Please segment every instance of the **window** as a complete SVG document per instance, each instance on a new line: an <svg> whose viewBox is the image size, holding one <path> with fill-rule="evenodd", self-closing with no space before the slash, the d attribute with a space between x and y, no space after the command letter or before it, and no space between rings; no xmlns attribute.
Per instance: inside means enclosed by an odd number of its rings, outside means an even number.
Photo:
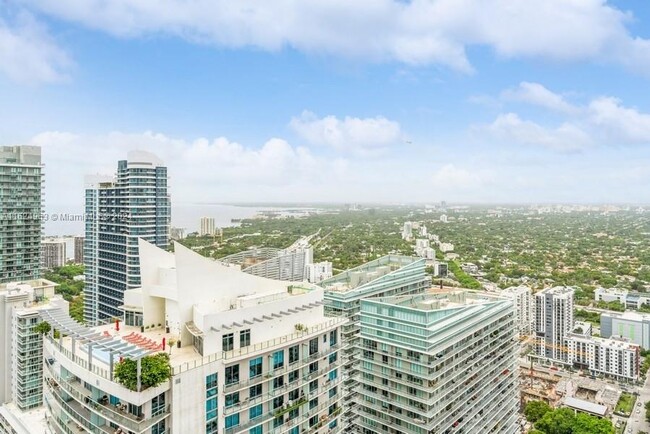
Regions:
<svg viewBox="0 0 650 434"><path fill-rule="evenodd" d="M262 385L260 384L256 384L258 385L251 386L249 389L249 398L253 398L258 396L262 394Z"/></svg>
<svg viewBox="0 0 650 434"><path fill-rule="evenodd" d="M338 352L337 354L336 352L329 355L329 364L336 362Z"/></svg>
<svg viewBox="0 0 650 434"><path fill-rule="evenodd" d="M217 409L218 405L216 396L215 398L211 398L206 401L206 420L209 421L216 418L217 416Z"/></svg>
<svg viewBox="0 0 650 434"><path fill-rule="evenodd" d="M333 388L329 390L329 398L331 398L336 395L337 391L337 386L333 387Z"/></svg>
<svg viewBox="0 0 650 434"><path fill-rule="evenodd" d="M284 396L280 396L273 399L273 409L276 409L283 406L284 402Z"/></svg>
<svg viewBox="0 0 650 434"><path fill-rule="evenodd" d="M337 330L334 330L330 331L330 346L333 346L337 344Z"/></svg>
<svg viewBox="0 0 650 434"><path fill-rule="evenodd" d="M318 406L318 398L313 398L309 403L309 409L313 409L314 407Z"/></svg>
<svg viewBox="0 0 650 434"><path fill-rule="evenodd" d="M246 329L248 330L242 330L240 333L240 347L246 347L250 345L250 329Z"/></svg>
<svg viewBox="0 0 650 434"><path fill-rule="evenodd" d="M278 416L280 417L276 417L273 422L273 427L276 428L280 426L284 423L284 417L282 416Z"/></svg>
<svg viewBox="0 0 650 434"><path fill-rule="evenodd" d="M299 372L298 370L294 370L294 371L289 372L288 377L288 382L291 383L299 379Z"/></svg>
<svg viewBox="0 0 650 434"><path fill-rule="evenodd" d="M339 370L335 369L331 371L330 371L328 375L328 379L331 381L335 380L337 377L338 371Z"/></svg>
<svg viewBox="0 0 650 434"><path fill-rule="evenodd" d="M229 333L222 336L222 350L225 351L229 351L234 349L234 335L233 333Z"/></svg>
<svg viewBox="0 0 650 434"><path fill-rule="evenodd" d="M319 346L318 338L314 338L309 341L309 354L310 356L316 354L318 351L318 344Z"/></svg>
<svg viewBox="0 0 650 434"><path fill-rule="evenodd" d="M249 431L249 434L263 434L263 428L262 426L258 426L253 428L252 427Z"/></svg>
<svg viewBox="0 0 650 434"><path fill-rule="evenodd" d="M296 388L296 389L290 391L288 395L288 399L291 401L297 401L300 395L300 389Z"/></svg>
<svg viewBox="0 0 650 434"><path fill-rule="evenodd" d="M318 389L318 380L314 380L309 383L309 391L312 392Z"/></svg>
<svg viewBox="0 0 650 434"><path fill-rule="evenodd" d="M258 405L251 407L249 411L249 419L254 419L262 415L263 411L263 404L258 404Z"/></svg>
<svg viewBox="0 0 650 434"><path fill-rule="evenodd" d="M239 365L237 364L226 367L225 371L226 381L226 385L234 384L239 382Z"/></svg>
<svg viewBox="0 0 650 434"><path fill-rule="evenodd" d="M226 407L229 407L235 405L239 403L239 392L234 392L236 393L229 394L225 396L225 403Z"/></svg>
<svg viewBox="0 0 650 434"><path fill-rule="evenodd" d="M217 386L217 374L215 373L213 374L211 374L206 377L206 389L216 388Z"/></svg>
<svg viewBox="0 0 650 434"><path fill-rule="evenodd" d="M323 343L326 343L327 341L327 334L324 334L323 337Z"/></svg>
<svg viewBox="0 0 650 434"><path fill-rule="evenodd" d="M277 369L283 367L284 365L284 350L281 350L274 353L273 354L273 369Z"/></svg>
<svg viewBox="0 0 650 434"><path fill-rule="evenodd" d="M318 371L318 362L314 362L309 365L309 374L311 374L317 371Z"/></svg>
<svg viewBox="0 0 650 434"><path fill-rule="evenodd" d="M280 377L275 377L273 380L273 388L276 389L282 387L284 384L284 376L278 376Z"/></svg>
<svg viewBox="0 0 650 434"><path fill-rule="evenodd" d="M288 434L299 434L299 427L295 427L290 429Z"/></svg>
<svg viewBox="0 0 650 434"><path fill-rule="evenodd" d="M290 347L289 350L289 364L293 364L299 360L299 347L297 344L296 346Z"/></svg>
<svg viewBox="0 0 650 434"><path fill-rule="evenodd" d="M249 365L249 378L254 378L260 376L262 373L262 357L257 357L259 358L252 359L250 360Z"/></svg>
<svg viewBox="0 0 650 434"><path fill-rule="evenodd" d="M238 426L240 422L239 419L239 413L238 413L225 417L225 428L227 429L236 426Z"/></svg>

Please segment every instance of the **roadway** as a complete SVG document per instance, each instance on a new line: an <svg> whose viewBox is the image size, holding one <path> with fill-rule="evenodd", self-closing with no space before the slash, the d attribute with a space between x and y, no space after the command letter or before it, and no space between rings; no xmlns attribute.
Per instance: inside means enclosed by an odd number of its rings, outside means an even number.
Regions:
<svg viewBox="0 0 650 434"><path fill-rule="evenodd" d="M639 394L637 398L637 402L631 415L629 418L625 433L630 433L635 434L641 432L650 433L650 424L645 419L645 410L644 406L646 402L650 401L650 376L649 374L643 386L638 389ZM641 403L640 407L638 403Z"/></svg>

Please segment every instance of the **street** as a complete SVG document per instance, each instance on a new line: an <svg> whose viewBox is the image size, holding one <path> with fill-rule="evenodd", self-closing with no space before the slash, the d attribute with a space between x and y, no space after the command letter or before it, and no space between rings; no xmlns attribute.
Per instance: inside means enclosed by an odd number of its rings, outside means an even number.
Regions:
<svg viewBox="0 0 650 434"><path fill-rule="evenodd" d="M625 433L631 433L646 432L650 433L650 424L645 419L645 403L650 400L650 374L646 380L642 388L639 389L639 395L637 398L637 402L631 415L628 420L628 424ZM638 405L639 401L642 405ZM636 412L640 410L638 414Z"/></svg>

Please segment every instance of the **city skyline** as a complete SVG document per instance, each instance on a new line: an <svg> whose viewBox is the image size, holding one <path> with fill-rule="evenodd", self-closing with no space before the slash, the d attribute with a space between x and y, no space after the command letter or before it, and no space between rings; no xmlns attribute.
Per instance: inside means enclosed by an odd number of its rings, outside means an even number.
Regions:
<svg viewBox="0 0 650 434"><path fill-rule="evenodd" d="M650 202L647 186L650 180L650 105L640 90L647 87L650 43L647 27L650 11L642 2L583 2L542 6L529 2L513 2L511 10L495 4L482 10L473 1L451 9L447 2L371 2L351 8L328 2L309 10L289 2L275 8L250 4L248 10L225 10L223 3L201 4L175 16L179 4L172 2L166 14L135 1L114 5L98 0L91 9L76 3L23 2L6 6L0 17L0 113L4 120L0 132L7 144L41 145L47 169L45 207L52 212L82 212L83 174L113 172L110 163L135 148L154 152L169 164L171 193L185 202L284 202L288 201L391 202L393 197L415 202L446 200L456 202ZM88 10L104 10L104 22ZM206 6L208 14L196 13Z"/></svg>

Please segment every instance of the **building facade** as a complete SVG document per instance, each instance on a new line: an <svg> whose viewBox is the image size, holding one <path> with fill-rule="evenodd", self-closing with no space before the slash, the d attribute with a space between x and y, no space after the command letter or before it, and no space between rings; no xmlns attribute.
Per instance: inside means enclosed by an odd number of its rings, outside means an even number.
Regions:
<svg viewBox="0 0 650 434"><path fill-rule="evenodd" d="M74 239L74 262L77 264L83 264L84 262L84 246L85 238L82 236L75 236Z"/></svg>
<svg viewBox="0 0 650 434"><path fill-rule="evenodd" d="M502 296L509 298L513 301L515 308L518 330L520 337L529 336L533 334L534 321L533 310L533 298L531 288L524 286L519 286L517 287L511 287L507 288L501 292Z"/></svg>
<svg viewBox="0 0 650 434"><path fill-rule="evenodd" d="M286 249L281 249L264 247L260 248L253 248L218 259L221 263L238 265L243 272L257 276L275 280L294 281L309 281L310 265L313 265L313 249L310 245L298 242Z"/></svg>
<svg viewBox="0 0 650 434"><path fill-rule="evenodd" d="M43 200L42 194L44 177L40 147L30 146L1 146L0 151L0 283L32 280L41 277L41 247Z"/></svg>
<svg viewBox="0 0 650 434"><path fill-rule="evenodd" d="M74 323L65 315L51 310L48 319L66 337L56 340L49 334L45 340L46 389L45 398L50 422L56 432L67 432L68 427L79 427L83 432L179 434L199 432L208 434L315 433L341 433L341 329L344 319L324 317L323 308L323 290L317 286L276 281L250 275L203 257L176 243L172 255L142 240L139 245L142 286L125 292L124 324L110 324L89 328ZM141 370L145 359L163 352L168 353L172 378L157 385L128 388L114 377L115 368L121 358L135 360Z"/></svg>
<svg viewBox="0 0 650 434"><path fill-rule="evenodd" d="M63 240L44 240L42 243L42 249L43 269L50 269L64 266L66 263L66 242Z"/></svg>
<svg viewBox="0 0 650 434"><path fill-rule="evenodd" d="M633 312L616 313L602 312L600 319L600 333L603 338L608 338L616 336L627 338L632 343L638 345L644 349L650 349L650 315Z"/></svg>
<svg viewBox="0 0 650 434"><path fill-rule="evenodd" d="M552 287L535 293L535 333L536 339L535 346L536 354L541 358L567 362L567 356L564 350L564 338L574 329L574 289L569 287Z"/></svg>
<svg viewBox="0 0 650 434"><path fill-rule="evenodd" d="M86 178L86 221L84 251L86 282L84 293L84 320L90 324L96 324L106 318L121 317L124 291L140 286L140 275L138 249L138 239L143 239L162 248L167 248L169 244L170 214L167 169L156 156L147 152L135 151L129 153L127 160L119 161L116 177L94 176Z"/></svg>
<svg viewBox="0 0 650 434"><path fill-rule="evenodd" d="M346 380L343 384L343 390L345 399L343 420L345 432L349 432L358 428L355 424L356 415L355 408L357 403L358 371L359 350L358 346L360 323L361 300L372 297L400 295L421 293L431 285L425 271L426 260L403 256L388 255L342 273L320 283L325 290L326 314L333 317L346 318L349 322L342 328L344 348L342 355L343 368Z"/></svg>
<svg viewBox="0 0 650 434"><path fill-rule="evenodd" d="M650 304L650 294L635 292L629 292L625 289L613 288L605 288L599 287L594 290L594 299L597 301L602 301L609 302L618 301L627 309L638 309L645 304Z"/></svg>
<svg viewBox="0 0 650 434"><path fill-rule="evenodd" d="M200 222L200 227L199 236L211 236L215 235L215 219L211 217L201 217Z"/></svg>
<svg viewBox="0 0 650 434"><path fill-rule="evenodd" d="M638 381L640 373L640 346L632 343L623 338L605 339L572 332L565 340L569 362L576 368L588 370L591 375L602 375L625 381Z"/></svg>
<svg viewBox="0 0 650 434"><path fill-rule="evenodd" d="M328 261L323 262L315 263L307 265L307 270L306 270L308 282L313 283L319 283L333 276L332 263Z"/></svg>
<svg viewBox="0 0 650 434"><path fill-rule="evenodd" d="M42 335L34 329L41 321L40 311L54 307L67 310L67 303L59 296L55 294L56 284L44 279L38 279L19 283L10 283L0 284L0 404L4 404L13 402L19 410L25 411L40 406L42 402L42 363L43 359L42 344Z"/></svg>
<svg viewBox="0 0 650 434"><path fill-rule="evenodd" d="M456 290L415 295L365 299L361 301L359 387L356 424L360 432L366 434L384 433L417 434L462 432L471 433L505 433L512 434L520 432L517 421L519 404L516 319L512 301L505 298L485 297L475 292Z"/></svg>

